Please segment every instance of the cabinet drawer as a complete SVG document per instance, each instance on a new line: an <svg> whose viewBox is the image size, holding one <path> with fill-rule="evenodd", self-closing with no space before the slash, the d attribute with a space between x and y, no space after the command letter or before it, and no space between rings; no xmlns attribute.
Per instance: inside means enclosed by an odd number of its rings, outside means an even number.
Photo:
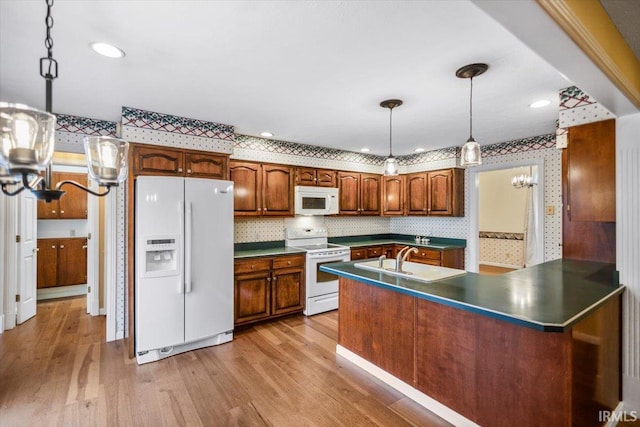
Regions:
<svg viewBox="0 0 640 427"><path fill-rule="evenodd" d="M378 246L373 246L375 247L370 247L366 248L367 256L367 258L378 257L383 254L383 252L382 247Z"/></svg>
<svg viewBox="0 0 640 427"><path fill-rule="evenodd" d="M270 270L271 266L272 258L259 259L255 258L253 259L235 261L234 270L236 274L240 273L255 272L259 271Z"/></svg>
<svg viewBox="0 0 640 427"><path fill-rule="evenodd" d="M305 255L296 255L294 256L285 256L277 257L273 258L273 269L277 269L293 267L303 267L305 263Z"/></svg>
<svg viewBox="0 0 640 427"><path fill-rule="evenodd" d="M424 260L435 260L439 262L441 260L442 252L437 250L418 248L418 252L416 253L412 253L411 256L412 258L416 258Z"/></svg>
<svg viewBox="0 0 640 427"><path fill-rule="evenodd" d="M354 248L356 249L351 249L351 260L367 259L367 248Z"/></svg>

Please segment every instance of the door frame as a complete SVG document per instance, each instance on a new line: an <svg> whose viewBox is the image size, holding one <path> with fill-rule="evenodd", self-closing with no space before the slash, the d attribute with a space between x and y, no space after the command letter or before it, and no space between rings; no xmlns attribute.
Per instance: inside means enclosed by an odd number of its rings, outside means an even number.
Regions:
<svg viewBox="0 0 640 427"><path fill-rule="evenodd" d="M123 330L118 336L116 311L117 303L117 271L116 267L117 255L117 231L116 227L117 211L117 196L118 188L113 188L109 195L105 196L104 213L104 264L105 268L104 275L104 280L105 294L104 305L106 317L106 340L107 342L125 338Z"/></svg>
<svg viewBox="0 0 640 427"><path fill-rule="evenodd" d="M536 204L536 216L537 222L536 227L537 231L536 235L536 239L538 243L536 250L535 262L540 263L544 262L545 239L544 222L545 217L544 212L545 176L544 159L528 159L496 164L486 164L468 169L469 173L467 188L469 196L469 233L467 237L468 263L466 270L473 272L478 272L479 266L479 174L483 172L523 167L536 166L538 173L538 181L536 186L534 186L534 197Z"/></svg>
<svg viewBox="0 0 640 427"><path fill-rule="evenodd" d="M0 226L4 237L2 244L4 252L3 264L7 268L3 268L4 274L0 279L0 284L4 286L3 293L3 330L13 329L16 325L16 316L17 312L16 308L15 297L17 293L17 277L18 273L17 254L15 238L18 232L18 215L19 197L11 197L2 195L3 202L2 204L4 221Z"/></svg>

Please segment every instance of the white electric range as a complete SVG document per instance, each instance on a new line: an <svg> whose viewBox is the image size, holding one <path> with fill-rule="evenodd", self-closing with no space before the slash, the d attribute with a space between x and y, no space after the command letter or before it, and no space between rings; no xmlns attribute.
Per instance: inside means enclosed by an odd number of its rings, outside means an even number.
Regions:
<svg viewBox="0 0 640 427"><path fill-rule="evenodd" d="M338 276L318 270L320 266L327 263L350 261L350 247L328 243L328 231L324 228L286 228L285 233L285 246L306 250L306 300L304 314L308 316L336 309L338 308Z"/></svg>

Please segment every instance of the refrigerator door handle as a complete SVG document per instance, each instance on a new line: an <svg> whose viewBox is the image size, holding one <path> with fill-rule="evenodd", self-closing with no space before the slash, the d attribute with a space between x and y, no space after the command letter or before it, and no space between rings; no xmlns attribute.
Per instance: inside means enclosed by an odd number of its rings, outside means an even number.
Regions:
<svg viewBox="0 0 640 427"><path fill-rule="evenodd" d="M179 224L180 230L182 230L184 236L185 224L185 202L178 202L179 218L180 223ZM185 282L184 277L185 271L183 267L178 281L179 288L177 292L181 294L184 293L184 286ZM178 261L182 264L184 264L184 251L178 251L182 254L182 258Z"/></svg>
<svg viewBox="0 0 640 427"><path fill-rule="evenodd" d="M190 293L192 284L191 283L191 271L192 267L191 263L192 257L192 206L191 202L185 202L185 266L184 272L185 278L185 293Z"/></svg>

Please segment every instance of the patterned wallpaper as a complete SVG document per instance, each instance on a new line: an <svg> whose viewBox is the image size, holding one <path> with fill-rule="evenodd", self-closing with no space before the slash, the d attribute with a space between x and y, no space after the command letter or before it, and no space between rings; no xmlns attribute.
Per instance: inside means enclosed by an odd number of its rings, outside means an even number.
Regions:
<svg viewBox="0 0 640 427"><path fill-rule="evenodd" d="M560 91L559 120L559 127L563 128L610 119L615 117L612 113L594 99L575 86L571 86Z"/></svg>
<svg viewBox="0 0 640 427"><path fill-rule="evenodd" d="M479 238L479 263L484 264L502 267L518 269L524 267L524 240L499 239L485 238Z"/></svg>
<svg viewBox="0 0 640 427"><path fill-rule="evenodd" d="M88 135L93 136L116 136L117 126L116 122L107 121L62 114L56 114L56 122L55 151L65 152L84 153L83 138Z"/></svg>

